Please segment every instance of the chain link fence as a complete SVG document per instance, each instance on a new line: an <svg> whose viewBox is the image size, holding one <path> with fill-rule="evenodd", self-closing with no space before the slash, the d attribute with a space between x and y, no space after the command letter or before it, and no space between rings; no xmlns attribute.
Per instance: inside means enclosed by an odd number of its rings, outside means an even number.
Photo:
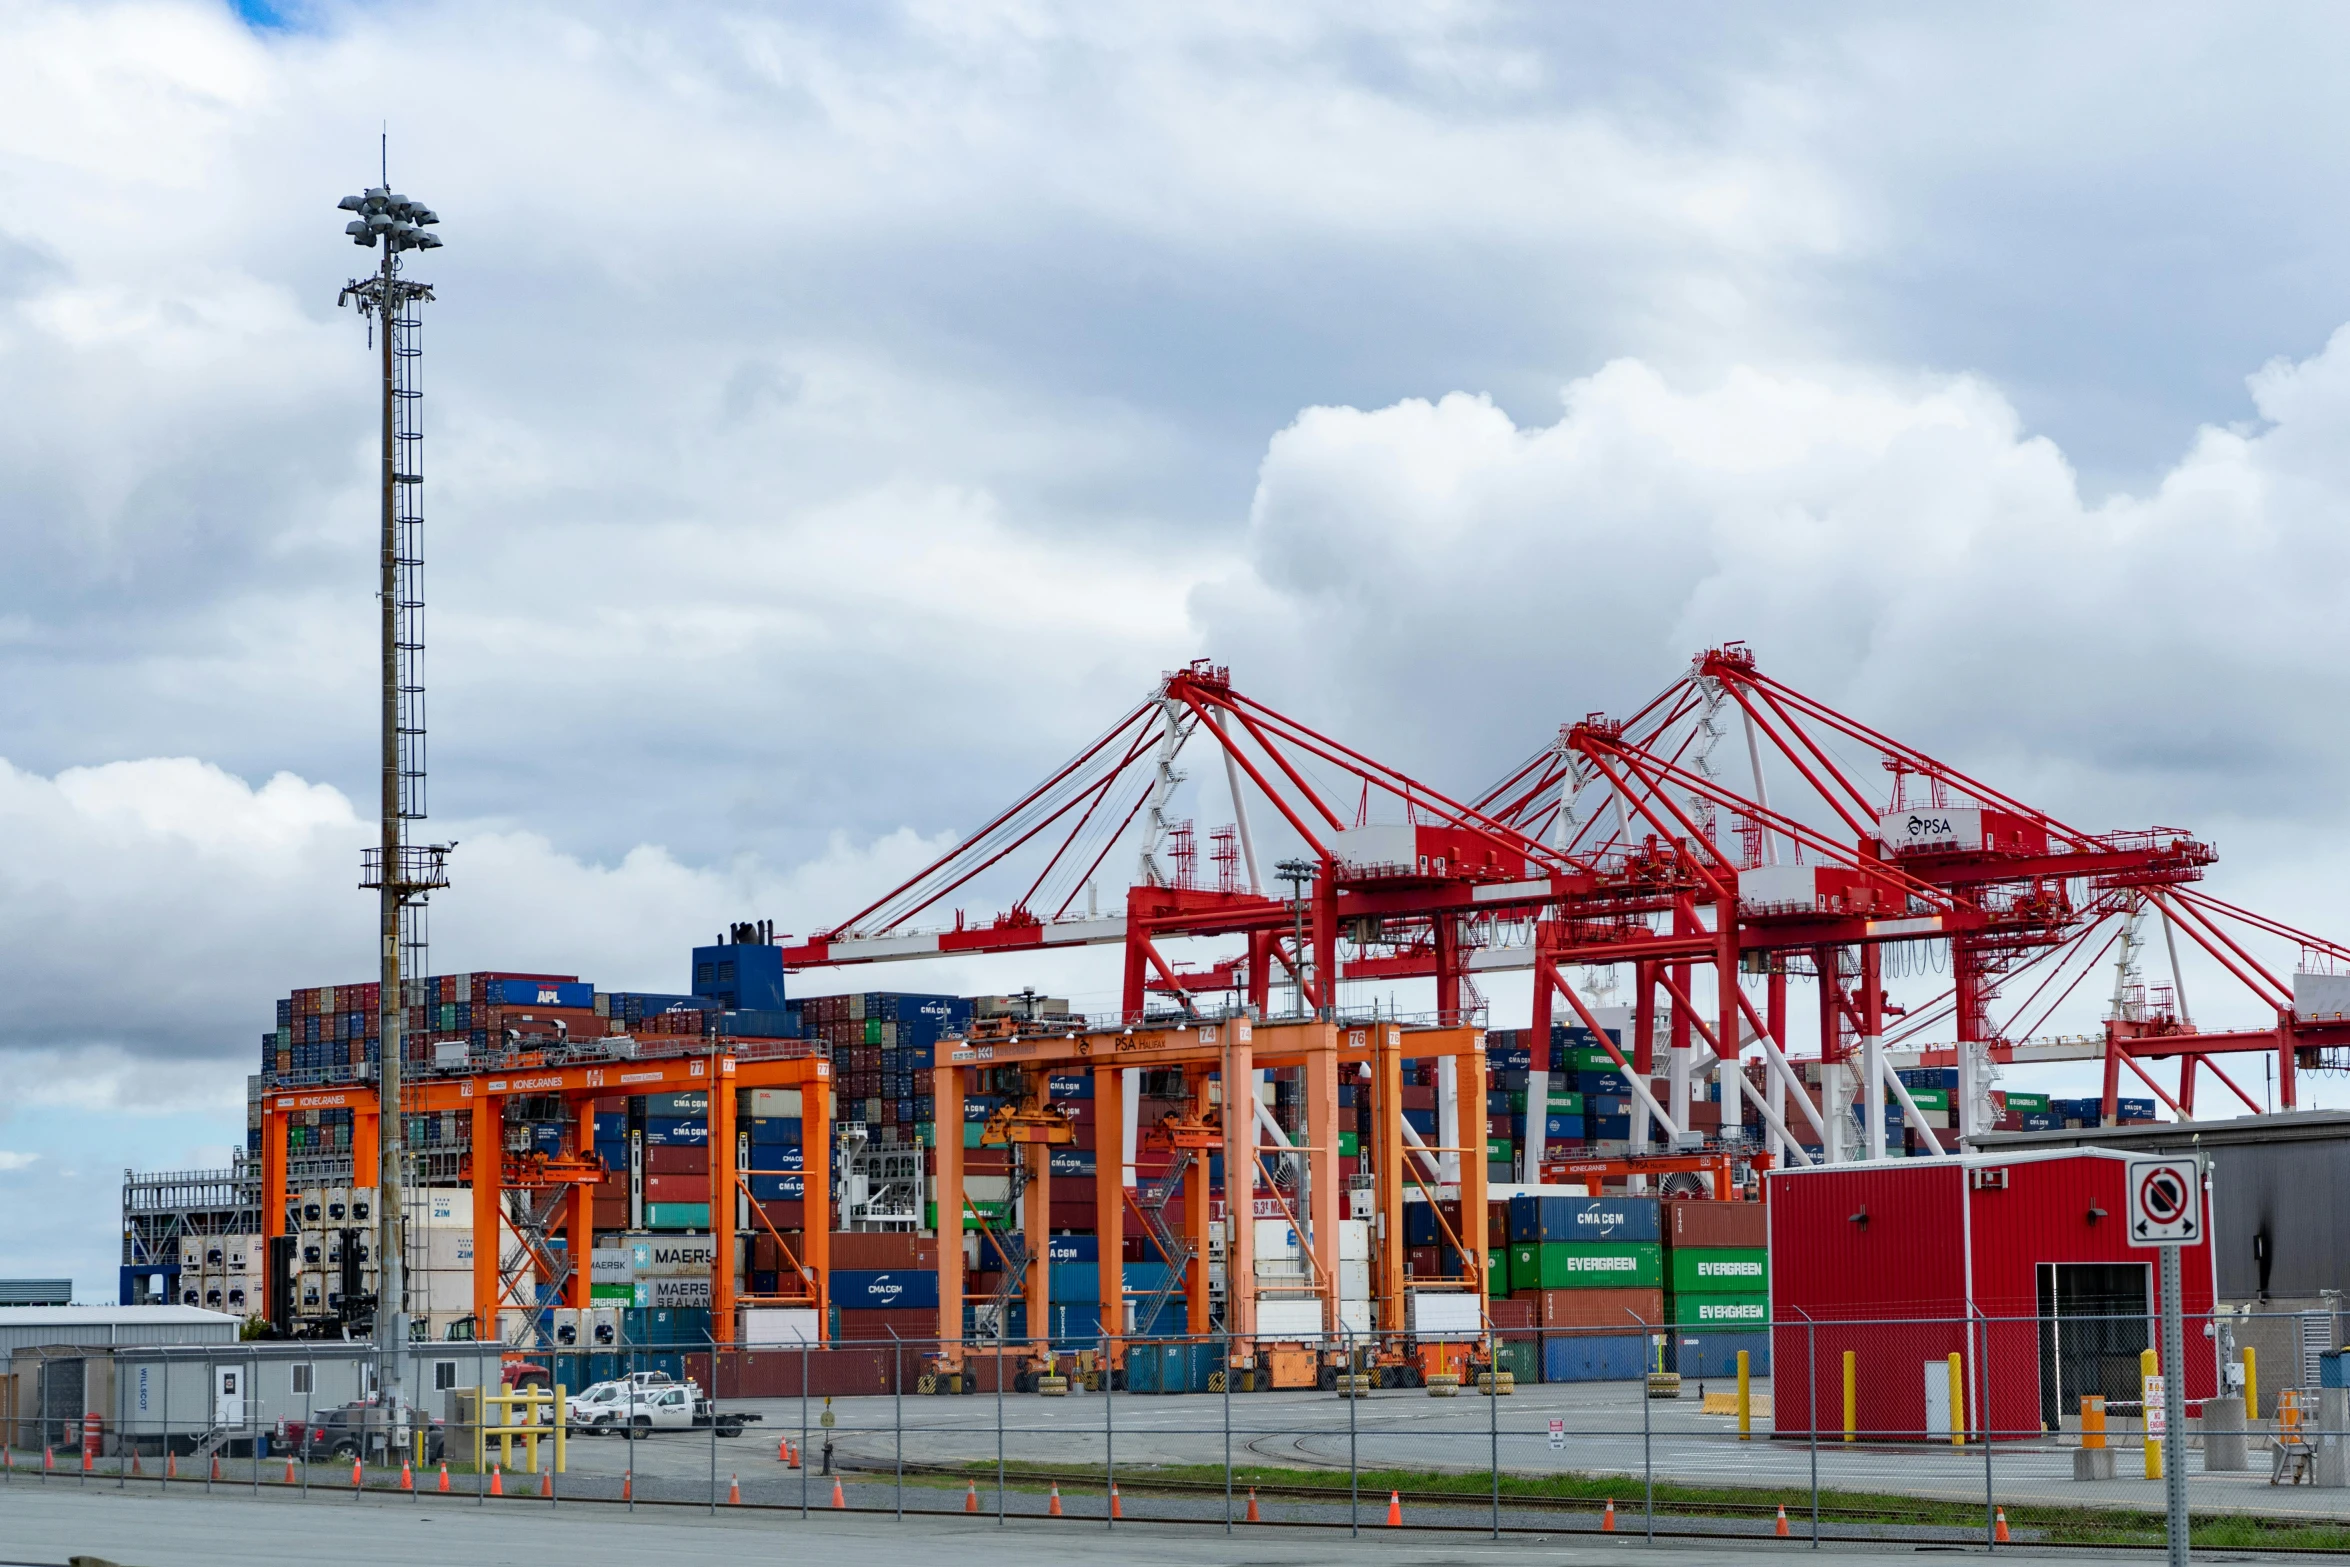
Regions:
<svg viewBox="0 0 2350 1567"><path fill-rule="evenodd" d="M2195 1317L2186 1321L2186 1430L2162 1431L2150 1316L1771 1321L1732 1332L1632 1321L1615 1330L1507 1334L1487 1343L1423 1343L1364 1336L1331 1349L1262 1347L1241 1367L1220 1337L1128 1341L1116 1375L1100 1341L614 1346L576 1353L461 1343L415 1345L401 1371L411 1407L386 1411L370 1347L329 1343L17 1352L0 1387L1 1484L366 1491L413 1504L751 1508L1175 1523L1238 1531L1256 1524L1771 1538L1954 1544L2160 1545L2165 1537L2162 1465L2184 1465L2197 1547L2350 1550L2350 1398L2330 1341L2301 1318Z"/></svg>

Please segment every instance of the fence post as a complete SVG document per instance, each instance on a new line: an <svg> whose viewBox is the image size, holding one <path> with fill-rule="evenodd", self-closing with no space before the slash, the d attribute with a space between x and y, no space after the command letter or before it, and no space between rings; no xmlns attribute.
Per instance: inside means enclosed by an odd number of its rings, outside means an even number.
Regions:
<svg viewBox="0 0 2350 1567"><path fill-rule="evenodd" d="M170 1390L171 1366L167 1352L162 1361L164 1387L162 1401L163 1431L162 1455L158 1470L159 1491L167 1489L171 1458ZM208 1393L211 1379L209 1351L204 1356ZM253 1390L247 1385L247 1397L251 1399Z"/></svg>
<svg viewBox="0 0 2350 1567"><path fill-rule="evenodd" d="M1811 1543L1814 1550L1819 1549L1820 1531L1820 1503L1818 1469L1819 1397L1816 1350L1816 1323L1798 1306L1797 1312L1804 1317L1807 1337L1807 1390L1811 1507Z"/></svg>
<svg viewBox="0 0 2350 1567"><path fill-rule="evenodd" d="M1976 1366L1976 1422L1981 1435L1984 1464L1986 1549L1996 1549L1996 1505L1994 1493L1992 1411L1989 1403L1988 1348L1989 1318L1977 1308L1972 1308L1977 1319Z"/></svg>
<svg viewBox="0 0 2350 1567"><path fill-rule="evenodd" d="M1643 1421L1644 1539L1653 1544L1654 1534L1652 1428L1652 1414L1647 1381L1653 1336L1650 1326L1635 1313L1628 1312L1642 1328L1643 1354L1643 1371L1640 1387L1640 1403Z"/></svg>
<svg viewBox="0 0 2350 1567"><path fill-rule="evenodd" d="M638 1348L632 1344L629 1351L626 1403L623 1419L623 1433L627 1446L627 1472L624 1491L628 1512L634 1513L634 1459L637 1448L637 1434L635 1426L636 1403L638 1394L636 1372L640 1369ZM477 1492L480 1483L477 1465Z"/></svg>
<svg viewBox="0 0 2350 1567"><path fill-rule="evenodd" d="M1357 1353L1354 1346L1351 1331L1342 1324L1341 1333L1347 1356L1347 1374L1350 1380L1346 1384L1349 1415L1350 1525L1350 1537L1359 1538L1359 1471L1357 1407L1359 1400L1357 1385L1351 1379L1356 1373Z"/></svg>
<svg viewBox="0 0 2350 1567"><path fill-rule="evenodd" d="M998 1480L997 1495L999 1528L1005 1525L1007 1504L1006 1487L1007 1483L1004 1416L1004 1341L1002 1327L999 1321L996 1342L995 1404L998 1457Z"/></svg>
<svg viewBox="0 0 2350 1567"><path fill-rule="evenodd" d="M1110 1363L1109 1339L1105 1334L1101 1340L1102 1367L1101 1371L1105 1432L1105 1471L1110 1495L1115 1496L1113 1393L1113 1369ZM1116 1510L1105 1500L1106 1528L1115 1528Z"/></svg>
<svg viewBox="0 0 2350 1567"><path fill-rule="evenodd" d="M1499 1517L1500 1493L1498 1459L1498 1402L1500 1369L1497 1351L1490 1336L1487 1341L1488 1354L1486 1380L1489 1414L1489 1467L1491 1478L1491 1536L1497 1542L1500 1536Z"/></svg>
<svg viewBox="0 0 2350 1567"><path fill-rule="evenodd" d="M1228 1326L1223 1335L1224 1351L1222 1377L1223 1394L1222 1399L1226 1512L1225 1525L1228 1536L1233 1532L1232 1506L1233 1482L1231 1451L1231 1383L1232 1377L1230 1357L1232 1337Z"/></svg>
<svg viewBox="0 0 2350 1567"><path fill-rule="evenodd" d="M300 1494L306 1502L311 1451L315 1435L315 1379L318 1361L312 1353L305 1361L307 1368L304 1391L304 1424L297 1454L292 1455L300 1460Z"/></svg>
<svg viewBox="0 0 2350 1567"><path fill-rule="evenodd" d="M802 1335L802 1369L800 1401L800 1442L798 1452L798 1467L802 1476L800 1501L803 1520L808 1517L808 1455L807 1451L810 1367L811 1363L811 1340Z"/></svg>
<svg viewBox="0 0 2350 1567"><path fill-rule="evenodd" d="M259 1352L254 1351L246 1368L248 1396L254 1399L255 1420L254 1437L249 1444L250 1470L252 1493L258 1499L261 1462L259 1443L257 1379ZM209 1469L207 1465L207 1490L210 1490Z"/></svg>
<svg viewBox="0 0 2350 1567"><path fill-rule="evenodd" d="M896 1476L895 1485L895 1520L902 1523L904 1490L902 1376L902 1344L894 1327L889 1329L893 1343L893 1414Z"/></svg>

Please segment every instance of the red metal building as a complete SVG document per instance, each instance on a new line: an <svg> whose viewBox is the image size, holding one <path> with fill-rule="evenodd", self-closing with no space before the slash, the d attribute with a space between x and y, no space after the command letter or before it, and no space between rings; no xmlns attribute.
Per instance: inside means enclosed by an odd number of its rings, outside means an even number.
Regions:
<svg viewBox="0 0 2350 1567"><path fill-rule="evenodd" d="M2139 1352L2157 1343L2158 1253L2129 1246L2124 1224L2126 1155L2101 1149L1844 1164L1771 1171L1768 1177L1775 1423L1778 1435L1809 1435L1816 1404L1821 1435L1841 1437L1847 1427L1844 1354L1853 1352L1852 1425L1862 1439L1948 1439L1953 1429L1948 1357L1961 1355L1957 1424L1972 1437L2004 1439L2036 1437L2093 1393L2118 1403L2138 1400ZM2188 1400L2214 1396L2217 1363L2208 1325L2215 1295L2213 1254L2209 1233L2181 1255Z"/></svg>

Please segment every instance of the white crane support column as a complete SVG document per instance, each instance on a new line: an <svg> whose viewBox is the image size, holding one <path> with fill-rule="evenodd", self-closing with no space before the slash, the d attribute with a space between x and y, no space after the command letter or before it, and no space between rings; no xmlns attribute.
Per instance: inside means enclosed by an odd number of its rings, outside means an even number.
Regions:
<svg viewBox="0 0 2350 1567"><path fill-rule="evenodd" d="M1448 1054L1438 1058L1437 1111L1438 1146L1446 1151L1440 1155L1439 1180L1445 1184L1456 1184L1461 1180L1460 1154L1456 1151L1461 1147L1460 1129L1461 1123L1457 1058Z"/></svg>
<svg viewBox="0 0 2350 1567"><path fill-rule="evenodd" d="M1746 712L1742 705L1741 710L1751 769L1755 802L1766 812L1770 809L1766 777L1760 752L1757 727L1751 714ZM1761 838L1763 864L1776 866L1779 862L1776 833L1764 825Z"/></svg>
<svg viewBox="0 0 2350 1567"><path fill-rule="evenodd" d="M1862 1144L1865 1159L1881 1160L1886 1156L1885 1127L1883 1111L1886 1095L1884 1084L1885 1077L1880 1035L1867 1035L1860 1040L1862 1057Z"/></svg>
<svg viewBox="0 0 2350 1567"><path fill-rule="evenodd" d="M1253 842L1253 837L1239 770L1231 745L1231 741L1220 720L1211 719L1219 738L1239 842L1248 879L1248 890L1251 895L1262 896L1262 887Z"/></svg>

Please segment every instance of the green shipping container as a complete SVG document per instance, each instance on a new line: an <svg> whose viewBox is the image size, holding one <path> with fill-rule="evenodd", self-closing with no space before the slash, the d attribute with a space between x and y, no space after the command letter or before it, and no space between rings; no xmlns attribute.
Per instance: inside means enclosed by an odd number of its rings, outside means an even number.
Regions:
<svg viewBox="0 0 2350 1567"><path fill-rule="evenodd" d="M591 1302L616 1304L624 1306L634 1305L634 1286L630 1284L612 1285L591 1285L590 1294Z"/></svg>
<svg viewBox="0 0 2350 1567"><path fill-rule="evenodd" d="M982 1147L982 1135L985 1129L984 1123L965 1120L963 1128L963 1146L967 1149L976 1149Z"/></svg>
<svg viewBox="0 0 2350 1567"><path fill-rule="evenodd" d="M1950 1095L1949 1090L1914 1088L1908 1091L1911 1098L1921 1111L1947 1111L1950 1107ZM1886 1099L1890 1103L1897 1102L1889 1091Z"/></svg>
<svg viewBox="0 0 2350 1567"><path fill-rule="evenodd" d="M1360 1148L1360 1134L1351 1130L1339 1133L1339 1153L1341 1157L1358 1157Z"/></svg>
<svg viewBox="0 0 2350 1567"><path fill-rule="evenodd" d="M1671 1290L1677 1294L1746 1295L1768 1290L1767 1252L1761 1248L1676 1248L1671 1255Z"/></svg>
<svg viewBox="0 0 2350 1567"><path fill-rule="evenodd" d="M1565 1060L1558 1069L1569 1072L1614 1072L1619 1070L1616 1058L1606 1049L1599 1047L1578 1047L1564 1052Z"/></svg>
<svg viewBox="0 0 2350 1567"><path fill-rule="evenodd" d="M1532 1335L1496 1340L1495 1357L1500 1369L1511 1374L1517 1383L1531 1385L1539 1381L1539 1344Z"/></svg>
<svg viewBox="0 0 2350 1567"><path fill-rule="evenodd" d="M1488 1138L1487 1143L1487 1163L1509 1163L1514 1159L1515 1151L1514 1145L1506 1138Z"/></svg>
<svg viewBox="0 0 2350 1567"><path fill-rule="evenodd" d="M1663 1280L1663 1248L1657 1243L1582 1244L1545 1242L1510 1246L1508 1272L1515 1289L1590 1288L1658 1288Z"/></svg>
<svg viewBox="0 0 2350 1567"><path fill-rule="evenodd" d="M2010 1112L2022 1114L2046 1113L2050 1105L2050 1096L2044 1094L2008 1092L2004 1095L2005 1108Z"/></svg>
<svg viewBox="0 0 2350 1567"><path fill-rule="evenodd" d="M1764 1294L1702 1294L1674 1296L1671 1308L1673 1320L1677 1325L1724 1329L1757 1329L1767 1326L1770 1320L1769 1298Z"/></svg>
<svg viewBox="0 0 2350 1567"><path fill-rule="evenodd" d="M1585 1097L1581 1092L1553 1090L1548 1097L1549 1114L1585 1114Z"/></svg>
<svg viewBox="0 0 2350 1567"><path fill-rule="evenodd" d="M708 1230L710 1226L710 1203L649 1203L645 1205L646 1227L653 1230Z"/></svg>
<svg viewBox="0 0 2350 1567"><path fill-rule="evenodd" d="M1510 1259L1509 1248L1496 1248L1489 1252L1489 1296L1496 1298L1506 1298L1510 1292Z"/></svg>

